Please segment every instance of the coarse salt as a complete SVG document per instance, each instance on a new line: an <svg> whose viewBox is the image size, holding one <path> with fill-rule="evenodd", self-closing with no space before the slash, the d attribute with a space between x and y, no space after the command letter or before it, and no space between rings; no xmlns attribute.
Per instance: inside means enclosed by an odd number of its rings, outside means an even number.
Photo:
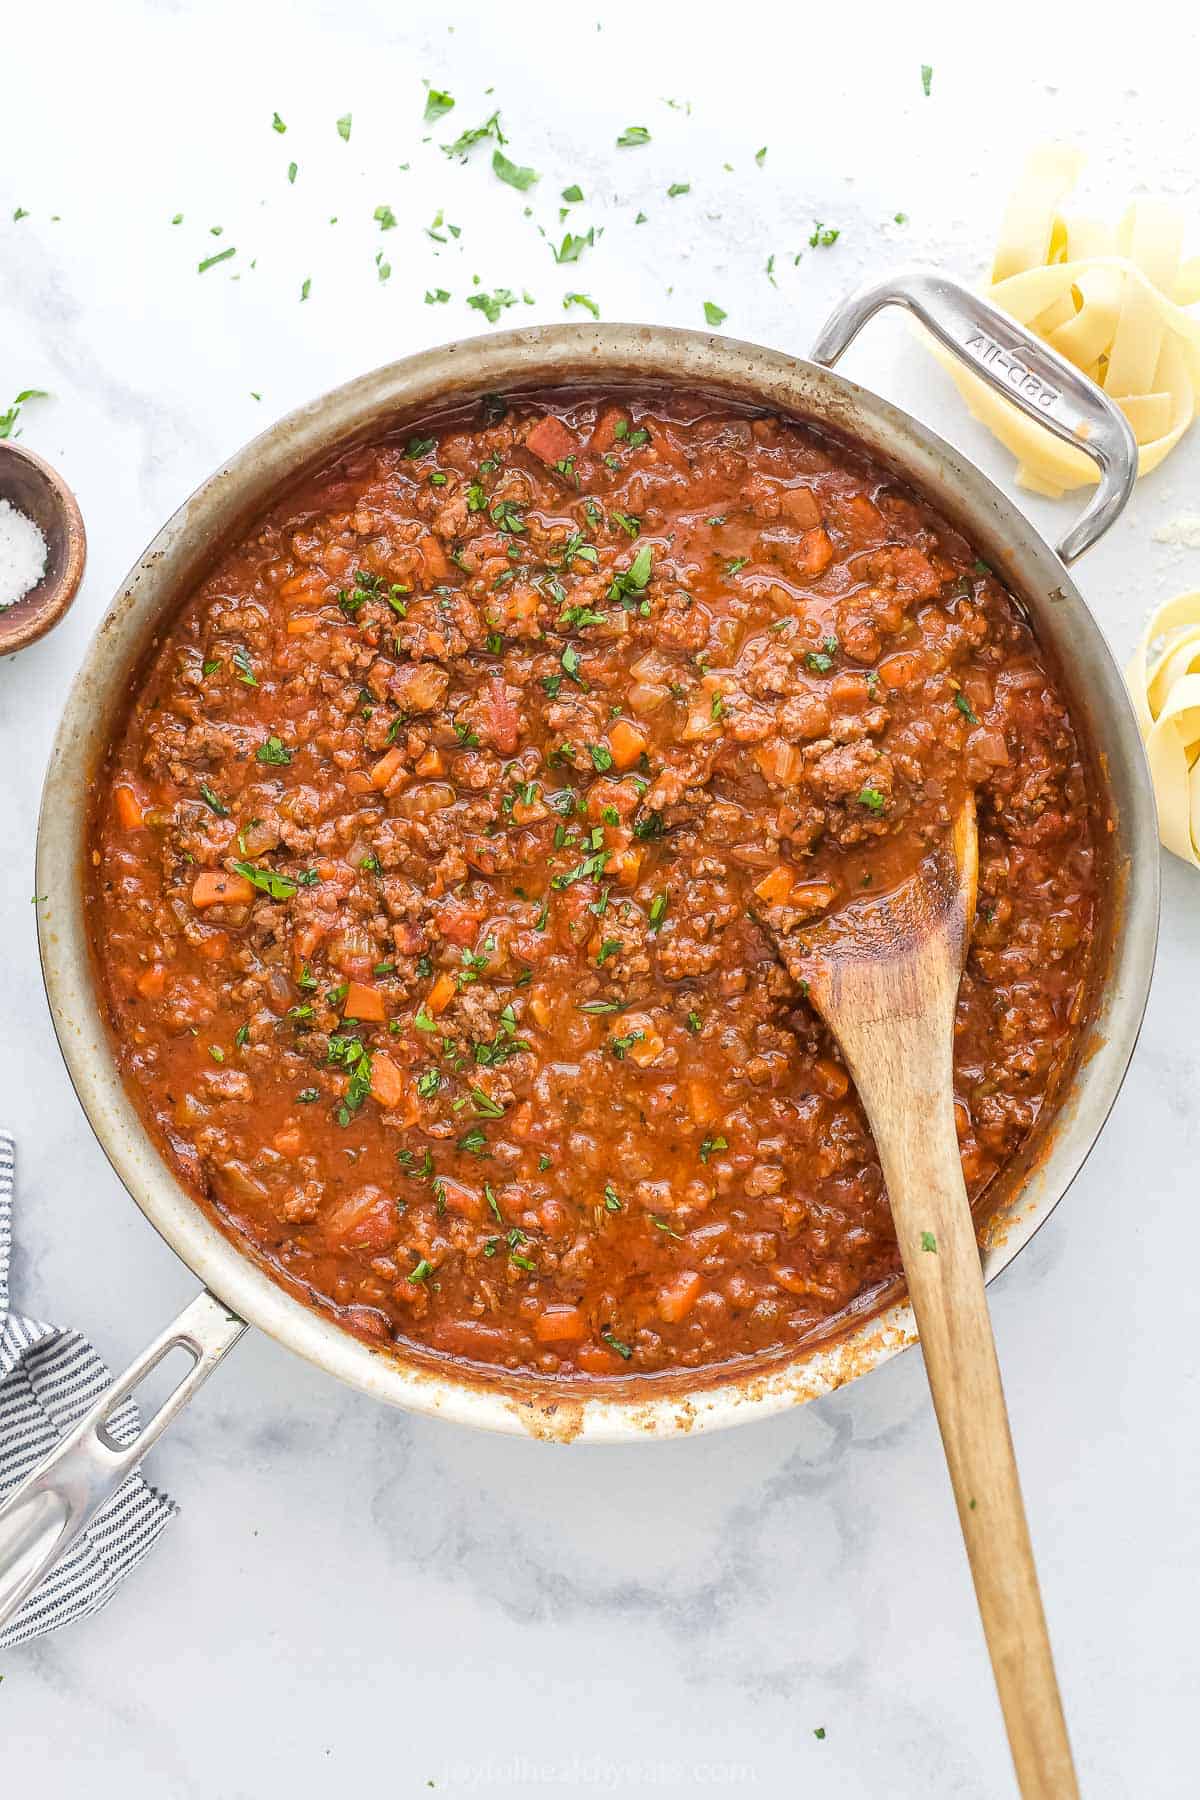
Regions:
<svg viewBox="0 0 1200 1800"><path fill-rule="evenodd" d="M6 499L0 498L0 613L19 602L44 577L48 553L46 540L37 523L15 507Z"/></svg>

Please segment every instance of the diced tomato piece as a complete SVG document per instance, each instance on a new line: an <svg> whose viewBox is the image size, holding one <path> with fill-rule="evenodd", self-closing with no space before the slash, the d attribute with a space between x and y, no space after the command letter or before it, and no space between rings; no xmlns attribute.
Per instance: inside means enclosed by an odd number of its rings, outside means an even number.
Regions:
<svg viewBox="0 0 1200 1800"><path fill-rule="evenodd" d="M500 676L493 675L482 698L482 714L484 727L492 744L501 755L511 755L517 748L520 736L520 720L513 692Z"/></svg>
<svg viewBox="0 0 1200 1800"><path fill-rule="evenodd" d="M560 420L548 415L535 425L526 440L526 447L548 465L559 462L578 451L579 446L574 436Z"/></svg>
<svg viewBox="0 0 1200 1800"><path fill-rule="evenodd" d="M482 919L481 913L451 904L441 909L438 915L438 925L443 938L448 942L462 946L472 944L476 938Z"/></svg>
<svg viewBox="0 0 1200 1800"><path fill-rule="evenodd" d="M431 583L445 581L450 577L453 571L445 550L438 538L430 534L422 538L419 546L423 564L423 570L426 580Z"/></svg>
<svg viewBox="0 0 1200 1800"><path fill-rule="evenodd" d="M399 1223L394 1201L377 1187L367 1185L348 1196L323 1221L323 1234L330 1247L360 1248L381 1251L392 1246L399 1234Z"/></svg>
<svg viewBox="0 0 1200 1800"><path fill-rule="evenodd" d="M159 963L146 969L138 978L136 984L139 993L146 998L153 998L162 994L165 984L166 969Z"/></svg>

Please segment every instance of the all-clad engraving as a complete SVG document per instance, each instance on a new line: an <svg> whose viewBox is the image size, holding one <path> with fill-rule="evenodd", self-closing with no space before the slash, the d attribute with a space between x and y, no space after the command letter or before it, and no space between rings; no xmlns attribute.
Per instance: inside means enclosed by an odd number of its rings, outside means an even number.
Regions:
<svg viewBox="0 0 1200 1800"><path fill-rule="evenodd" d="M1043 410L1049 410L1062 400L1062 394L1027 367L1023 362L995 340L983 332L976 329L966 340L964 347L974 360L994 370L999 370L1011 384Z"/></svg>

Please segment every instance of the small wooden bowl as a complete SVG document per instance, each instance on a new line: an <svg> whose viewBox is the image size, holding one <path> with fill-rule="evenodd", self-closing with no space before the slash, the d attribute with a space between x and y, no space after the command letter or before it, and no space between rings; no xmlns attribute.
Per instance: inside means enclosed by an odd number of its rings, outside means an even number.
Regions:
<svg viewBox="0 0 1200 1800"><path fill-rule="evenodd" d="M28 646L52 628L67 611L79 587L86 560L86 537L81 514L73 493L54 470L33 452L6 440L0 443L0 497L35 521L46 539L48 554L44 577L21 599L0 613L0 656L10 655Z"/></svg>

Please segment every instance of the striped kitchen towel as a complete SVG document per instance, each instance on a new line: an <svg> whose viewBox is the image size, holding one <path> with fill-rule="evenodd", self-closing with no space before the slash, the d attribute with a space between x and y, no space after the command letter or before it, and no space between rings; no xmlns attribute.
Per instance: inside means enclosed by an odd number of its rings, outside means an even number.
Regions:
<svg viewBox="0 0 1200 1800"><path fill-rule="evenodd" d="M111 1380L110 1373L87 1340L74 1331L60 1329L9 1311L8 1276L12 1237L11 1219L14 1187L14 1148L12 1136L0 1129L0 1500L35 1467L74 1423L95 1403ZM147 1552L175 1510L173 1504L134 1473L0 1634L0 1648L17 1645L104 1606L123 1578ZM113 1414L108 1426L116 1440L128 1442L140 1427L135 1403L129 1399Z"/></svg>

